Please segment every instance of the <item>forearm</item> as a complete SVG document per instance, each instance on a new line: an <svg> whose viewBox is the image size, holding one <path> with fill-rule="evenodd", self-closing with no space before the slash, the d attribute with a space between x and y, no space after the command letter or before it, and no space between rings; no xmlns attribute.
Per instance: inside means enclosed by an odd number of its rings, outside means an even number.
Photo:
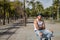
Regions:
<svg viewBox="0 0 60 40"><path fill-rule="evenodd" d="M36 28L38 31L40 29L37 25Z"/></svg>
<svg viewBox="0 0 60 40"><path fill-rule="evenodd" d="M43 27L39 27L39 29L45 29L45 26L41 26Z"/></svg>
<svg viewBox="0 0 60 40"><path fill-rule="evenodd" d="M45 26L43 26L43 29L45 29Z"/></svg>

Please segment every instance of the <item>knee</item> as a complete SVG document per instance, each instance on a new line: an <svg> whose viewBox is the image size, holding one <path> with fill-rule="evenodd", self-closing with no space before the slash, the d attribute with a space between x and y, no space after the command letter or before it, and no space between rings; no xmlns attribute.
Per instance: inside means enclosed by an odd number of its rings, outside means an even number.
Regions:
<svg viewBox="0 0 60 40"><path fill-rule="evenodd" d="M50 30L49 32L48 30L48 35L52 35L53 33L54 32Z"/></svg>
<svg viewBox="0 0 60 40"><path fill-rule="evenodd" d="M42 37L43 33L39 33L39 37Z"/></svg>
<svg viewBox="0 0 60 40"><path fill-rule="evenodd" d="M50 32L48 34L49 36L53 36L51 35L54 33Z"/></svg>
<svg viewBox="0 0 60 40"><path fill-rule="evenodd" d="M52 37L52 33L48 33L47 38L51 38Z"/></svg>

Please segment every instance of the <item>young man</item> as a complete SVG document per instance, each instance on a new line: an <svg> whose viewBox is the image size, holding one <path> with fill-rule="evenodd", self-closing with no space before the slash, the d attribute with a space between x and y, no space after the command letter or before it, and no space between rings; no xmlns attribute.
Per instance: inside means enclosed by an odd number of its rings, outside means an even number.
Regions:
<svg viewBox="0 0 60 40"><path fill-rule="evenodd" d="M40 15L38 15L36 19L34 21L34 29L37 36L38 40L42 40L43 36L45 39L46 40L51 39L52 35L52 32L51 31L46 29L45 26L45 24L43 20L42 21L42 16Z"/></svg>

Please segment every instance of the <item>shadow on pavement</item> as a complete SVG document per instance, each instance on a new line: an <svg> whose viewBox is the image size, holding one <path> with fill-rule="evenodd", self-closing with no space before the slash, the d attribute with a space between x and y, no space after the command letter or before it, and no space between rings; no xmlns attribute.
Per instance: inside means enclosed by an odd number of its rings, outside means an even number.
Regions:
<svg viewBox="0 0 60 40"><path fill-rule="evenodd" d="M18 27L11 27L7 28L3 28L1 29L0 30L6 30L9 29L7 30L11 29L20 28Z"/></svg>
<svg viewBox="0 0 60 40"><path fill-rule="evenodd" d="M10 35L15 33L16 32L12 32L6 31L8 32L0 32L0 36L3 35Z"/></svg>
<svg viewBox="0 0 60 40"><path fill-rule="evenodd" d="M14 24L7 28L4 28L0 29L1 30L2 30L0 33L0 37L4 36L9 35L6 39L7 40L14 34L16 33L14 32L18 31L16 30L20 28L20 26L24 26L19 23L14 23ZM11 26L12 26L12 27L11 28ZM7 31L4 31L5 30ZM2 32L3 31L5 32Z"/></svg>

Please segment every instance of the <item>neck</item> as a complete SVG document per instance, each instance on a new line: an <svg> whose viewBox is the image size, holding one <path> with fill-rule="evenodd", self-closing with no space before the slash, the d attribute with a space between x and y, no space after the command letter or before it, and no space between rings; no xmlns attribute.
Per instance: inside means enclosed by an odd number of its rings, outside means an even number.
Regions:
<svg viewBox="0 0 60 40"><path fill-rule="evenodd" d="M41 21L41 19L38 19L38 21Z"/></svg>

